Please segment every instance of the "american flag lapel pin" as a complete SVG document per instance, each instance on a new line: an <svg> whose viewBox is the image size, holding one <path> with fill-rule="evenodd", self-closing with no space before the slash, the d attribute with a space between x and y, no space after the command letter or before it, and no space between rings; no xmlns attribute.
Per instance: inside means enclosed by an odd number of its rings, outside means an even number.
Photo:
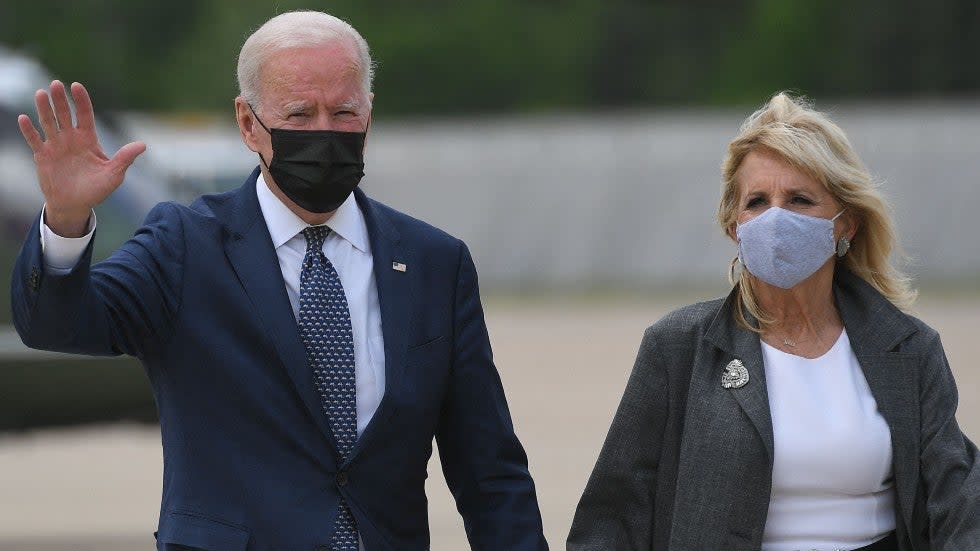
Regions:
<svg viewBox="0 0 980 551"><path fill-rule="evenodd" d="M406 272L407 268L406 264L397 261L392 263L392 269L399 272Z"/></svg>

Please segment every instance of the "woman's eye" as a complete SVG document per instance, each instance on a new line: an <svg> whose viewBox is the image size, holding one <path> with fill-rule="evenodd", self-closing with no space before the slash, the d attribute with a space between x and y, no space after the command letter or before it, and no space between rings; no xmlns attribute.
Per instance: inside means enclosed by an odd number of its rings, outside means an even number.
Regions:
<svg viewBox="0 0 980 551"><path fill-rule="evenodd" d="M809 198L802 196L795 196L792 200L792 202L796 204L807 205L811 205L814 203Z"/></svg>
<svg viewBox="0 0 980 551"><path fill-rule="evenodd" d="M759 206L763 204L762 198L758 197L750 198L746 204L746 208L751 209Z"/></svg>

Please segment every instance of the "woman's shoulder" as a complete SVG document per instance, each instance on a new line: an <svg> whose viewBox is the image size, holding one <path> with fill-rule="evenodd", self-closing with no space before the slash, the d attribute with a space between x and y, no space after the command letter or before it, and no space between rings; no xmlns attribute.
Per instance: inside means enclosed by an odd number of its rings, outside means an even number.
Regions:
<svg viewBox="0 0 980 551"><path fill-rule="evenodd" d="M726 296L686 305L675 309L664 316L646 330L646 337L668 342L675 342L686 337L691 337L703 334L722 311L726 304Z"/></svg>
<svg viewBox="0 0 980 551"><path fill-rule="evenodd" d="M683 381L690 377L697 353L714 322L720 316L724 316L728 310L725 298L720 298L687 305L673 310L645 330L637 358L637 365L651 370L667 373L667 377ZM670 387L681 390L688 386L681 382Z"/></svg>
<svg viewBox="0 0 980 551"><path fill-rule="evenodd" d="M925 352L935 347L940 346L940 336L937 330L919 318L912 314L903 312L905 318L911 327L911 330L906 338L901 341L898 348L901 352L918 353Z"/></svg>

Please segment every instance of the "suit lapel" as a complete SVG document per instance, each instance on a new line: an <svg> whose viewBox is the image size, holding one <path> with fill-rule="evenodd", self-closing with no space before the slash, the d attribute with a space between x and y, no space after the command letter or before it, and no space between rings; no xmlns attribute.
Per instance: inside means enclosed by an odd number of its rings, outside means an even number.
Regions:
<svg viewBox="0 0 980 551"><path fill-rule="evenodd" d="M257 171L235 195L232 206L233 212L227 217L228 231L225 240L225 253L258 314L265 329L275 347L281 362L294 384L295 388L316 424L335 450L336 445L319 397L316 393L305 351L288 298L276 254L266 225L262 217L255 190Z"/></svg>
<svg viewBox="0 0 980 551"><path fill-rule="evenodd" d="M362 190L356 189L355 196L364 216L368 230L381 315L385 363L385 392L376 412L350 454L348 461L352 461L376 436L379 430L396 411L395 395L402 387L409 339L412 302L412 281L419 268L411 251L403 245L400 234L377 204L368 199ZM393 263L399 263L405 267L405 271L396 270Z"/></svg>

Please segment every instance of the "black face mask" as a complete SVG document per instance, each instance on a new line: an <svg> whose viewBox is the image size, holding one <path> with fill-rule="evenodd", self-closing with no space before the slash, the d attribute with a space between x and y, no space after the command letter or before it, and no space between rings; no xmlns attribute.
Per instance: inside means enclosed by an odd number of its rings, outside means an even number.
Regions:
<svg viewBox="0 0 980 551"><path fill-rule="evenodd" d="M290 130L266 127L249 105L258 123L271 135L273 154L272 163L268 165L260 153L259 155L282 192L291 200L306 211L317 213L332 212L345 202L364 175L363 154L366 132Z"/></svg>

